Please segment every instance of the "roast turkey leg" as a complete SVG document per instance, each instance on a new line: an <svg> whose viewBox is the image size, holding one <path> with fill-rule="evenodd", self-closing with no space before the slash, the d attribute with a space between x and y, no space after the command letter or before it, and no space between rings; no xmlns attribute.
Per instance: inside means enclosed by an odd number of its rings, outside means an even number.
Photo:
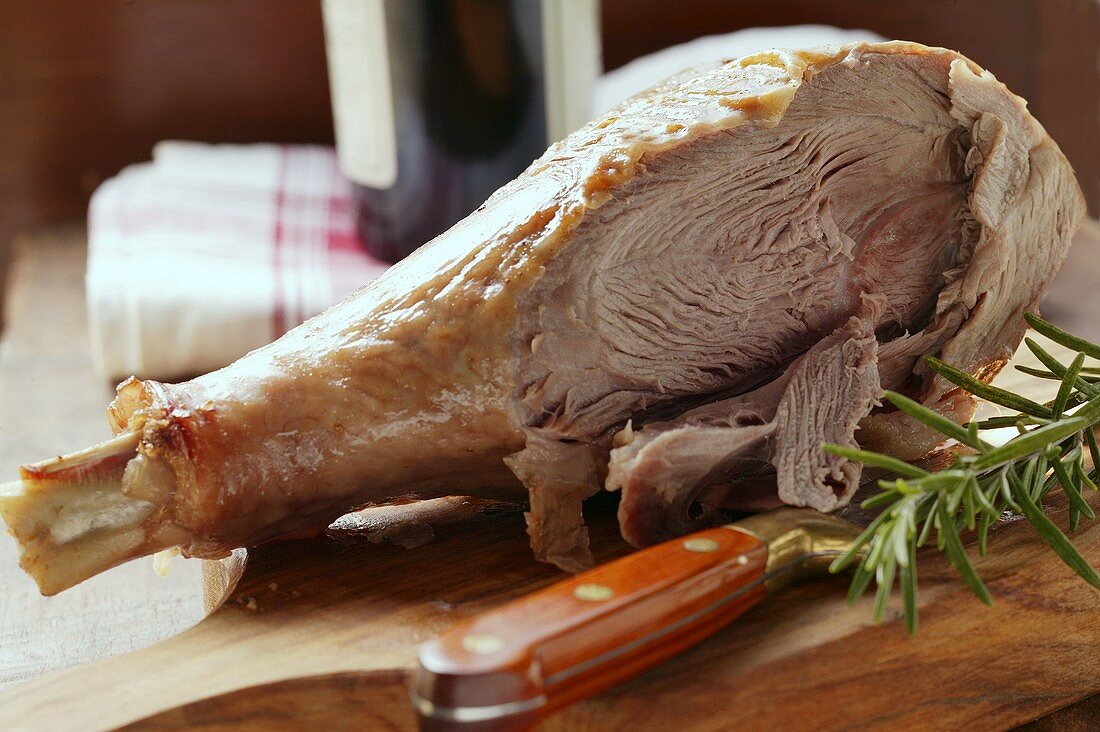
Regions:
<svg viewBox="0 0 1100 732"><path fill-rule="evenodd" d="M839 439L916 459L938 445L903 415L875 407L879 388L899 389L957 420L967 420L973 401L920 369L918 356L931 352L984 378L992 378L1023 337L1022 311L1033 308L1059 265L1083 213L1083 199L1066 159L1019 99L972 62L951 51L897 42L804 51L770 51L687 71L633 98L560 142L470 216L347 300L227 368L179 385L129 379L108 411L117 438L89 450L23 468L21 479L0 489L0 512L23 549L22 564L49 594L131 558L176 545L190 556L215 557L274 538L315 533L348 509L400 499L452 494L530 498L529 529L536 555L573 571L590 562L581 501L607 483L625 490L620 516L627 538L642 544L712 521L717 507L745 505L739 479L770 480L780 501L830 510L847 502L859 477L859 466L819 455L820 439Z"/></svg>

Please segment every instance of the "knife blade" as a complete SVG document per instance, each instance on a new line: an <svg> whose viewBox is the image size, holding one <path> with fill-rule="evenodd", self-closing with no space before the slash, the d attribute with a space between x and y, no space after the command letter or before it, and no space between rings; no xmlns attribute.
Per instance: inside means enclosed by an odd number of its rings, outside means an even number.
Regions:
<svg viewBox="0 0 1100 732"><path fill-rule="evenodd" d="M792 580L823 572L862 532L858 524L810 509L780 508L643 549L559 582L462 623L420 647L418 669L409 692L424 730L526 730L550 713L630 679L704 640Z"/></svg>

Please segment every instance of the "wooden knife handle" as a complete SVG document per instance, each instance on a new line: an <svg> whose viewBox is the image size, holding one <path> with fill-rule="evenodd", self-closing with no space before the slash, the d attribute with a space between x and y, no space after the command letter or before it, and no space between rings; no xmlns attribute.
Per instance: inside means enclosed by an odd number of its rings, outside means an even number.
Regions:
<svg viewBox="0 0 1100 732"><path fill-rule="evenodd" d="M764 575L769 553L764 541L730 526L708 530L642 550L555 584L464 623L420 647L420 670L411 692L425 729L498 730L526 729L553 710L591 696L639 674L704 639L760 601L765 592Z"/></svg>

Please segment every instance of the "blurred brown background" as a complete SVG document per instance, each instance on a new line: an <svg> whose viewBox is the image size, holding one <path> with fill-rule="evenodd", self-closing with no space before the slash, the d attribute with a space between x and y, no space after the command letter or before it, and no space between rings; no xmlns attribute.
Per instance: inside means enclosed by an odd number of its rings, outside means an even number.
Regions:
<svg viewBox="0 0 1100 732"><path fill-rule="evenodd" d="M99 182L130 163L147 159L155 141L171 138L217 141L331 142L332 134L319 0L40 0L34 3L0 0L0 276L6 267L11 238L38 223L83 217L89 194ZM752 26L820 23L873 30L884 35L955 48L973 57L1025 98L1073 163L1095 218L1100 211L1100 0L784 0L780 2L701 0L603 0L604 64L611 69L637 56L691 38Z"/></svg>

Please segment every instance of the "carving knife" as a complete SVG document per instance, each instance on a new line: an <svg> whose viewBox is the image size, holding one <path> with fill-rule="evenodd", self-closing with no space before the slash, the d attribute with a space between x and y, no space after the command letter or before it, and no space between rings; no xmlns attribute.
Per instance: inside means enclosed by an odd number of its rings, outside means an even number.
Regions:
<svg viewBox="0 0 1100 732"><path fill-rule="evenodd" d="M550 713L634 677L702 641L792 580L821 572L857 538L862 528L849 521L810 509L780 508L643 549L559 582L476 617L421 645L419 656L420 667L409 692L424 730L526 730Z"/></svg>

